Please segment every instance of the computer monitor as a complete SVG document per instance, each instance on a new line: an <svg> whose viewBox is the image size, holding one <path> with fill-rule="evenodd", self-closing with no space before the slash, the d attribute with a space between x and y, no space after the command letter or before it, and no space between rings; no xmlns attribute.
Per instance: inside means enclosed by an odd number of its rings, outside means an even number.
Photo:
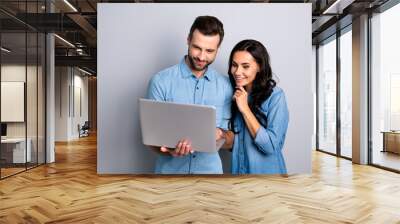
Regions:
<svg viewBox="0 0 400 224"><path fill-rule="evenodd" d="M7 124L5 123L1 123L1 135L2 137L5 136L3 137L7 136Z"/></svg>

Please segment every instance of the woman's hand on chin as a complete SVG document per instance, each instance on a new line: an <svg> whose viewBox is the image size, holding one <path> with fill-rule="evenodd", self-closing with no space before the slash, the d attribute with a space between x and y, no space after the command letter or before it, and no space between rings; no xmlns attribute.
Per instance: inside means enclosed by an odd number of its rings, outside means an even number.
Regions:
<svg viewBox="0 0 400 224"><path fill-rule="evenodd" d="M233 96L233 98L237 105L238 109L241 113L244 113L250 110L248 103L248 95L247 91L242 87L244 86L237 86L235 92Z"/></svg>

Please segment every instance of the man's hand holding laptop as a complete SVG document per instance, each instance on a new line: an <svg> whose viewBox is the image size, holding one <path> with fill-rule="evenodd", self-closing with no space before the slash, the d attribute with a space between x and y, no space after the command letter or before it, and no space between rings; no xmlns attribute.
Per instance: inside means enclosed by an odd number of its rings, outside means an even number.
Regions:
<svg viewBox="0 0 400 224"><path fill-rule="evenodd" d="M175 149L169 148L164 146L160 147L160 151L164 153L168 153L172 156L176 157L181 156L185 156L189 154L194 152L191 145L191 141L187 139L183 139L179 141ZM216 142L218 142L220 140L225 138L225 133L220 128L216 128Z"/></svg>
<svg viewBox="0 0 400 224"><path fill-rule="evenodd" d="M163 145L160 149L161 152L168 153L173 156L175 157L180 156L185 156L190 153L193 153L193 150L191 145L191 141L187 139L183 139L179 141L175 149L168 148L164 146Z"/></svg>

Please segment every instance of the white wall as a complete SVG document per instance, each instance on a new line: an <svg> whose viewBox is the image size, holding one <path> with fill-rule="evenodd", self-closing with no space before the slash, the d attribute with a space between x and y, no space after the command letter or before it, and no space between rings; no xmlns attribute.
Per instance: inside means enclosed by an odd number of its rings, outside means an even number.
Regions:
<svg viewBox="0 0 400 224"><path fill-rule="evenodd" d="M79 138L77 124L83 125L84 122L88 120L88 77L82 75L84 74L75 68L69 67L56 67L55 86L55 121L56 125L55 130L55 141L67 141ZM82 111L80 114L77 105L82 105ZM78 103L80 99L82 103ZM80 93L80 98L78 97Z"/></svg>
<svg viewBox="0 0 400 224"><path fill-rule="evenodd" d="M71 97L74 99L72 111L73 111L72 116L72 121L71 119L72 125L71 135L75 138L79 137L78 129L77 128L78 124L83 125L85 121L88 121L88 77L86 76L81 76L84 74L77 70L75 70L74 80L73 84L74 88L74 93L75 95Z"/></svg>
<svg viewBox="0 0 400 224"><path fill-rule="evenodd" d="M28 77L28 81L31 88L27 88L27 106L29 106L29 109L27 109L28 131L28 138L32 132L36 134L36 122L37 118L36 111L37 107L36 96L36 66L28 66L17 64L7 64L1 66L1 81L8 82L26 82L26 74ZM26 130L25 131L26 122L7 122L7 133L8 137L24 137ZM7 110L7 108L1 108L1 110ZM1 97L6 97L5 95Z"/></svg>
<svg viewBox="0 0 400 224"><path fill-rule="evenodd" d="M26 84L26 69L28 72L28 74L32 74L33 67L31 66L26 67L25 65L15 64L9 64L7 65L2 65L1 68L1 80L4 81L12 81L25 82ZM7 137L25 137L26 127L26 123L24 122L10 122L12 123L7 123ZM5 110L8 108L1 108L1 110Z"/></svg>
<svg viewBox="0 0 400 224"><path fill-rule="evenodd" d="M67 124L69 114L68 109L69 105L68 100L69 100L68 89L69 82L68 67L56 67L55 70L55 141L68 141L68 122Z"/></svg>
<svg viewBox="0 0 400 224"><path fill-rule="evenodd" d="M45 148L44 135L45 134L44 127L45 123L44 118L44 95L45 89L43 80L44 76L41 66L36 66L14 63L10 63L1 65L1 80L7 82L24 82L26 86L26 108L25 105L25 101L21 109L24 115L26 111L26 121L24 118L22 122L7 122L7 137L11 138L15 137L19 138L27 136L31 143L30 147L31 149L32 161L36 162L36 158L39 159L38 163L43 163L45 158L44 153ZM2 112L6 110L10 110L10 108L1 107ZM7 97L2 94L2 98ZM38 158L36 153L39 153ZM12 113L13 111L7 111ZM13 112L17 113L17 110Z"/></svg>
<svg viewBox="0 0 400 224"><path fill-rule="evenodd" d="M225 36L216 60L212 66L222 74L226 74L229 54L234 45L241 40L252 38L261 41L269 51L273 70L278 80L278 84L286 93L290 116L289 128L284 149L284 155L289 173L311 173L311 153L314 123L313 92L311 62L311 4L267 4L263 3L235 4L222 3L202 4L98 4L98 167L98 173L152 173L156 155L142 144L138 119L138 98L145 96L149 79L157 72L165 68L178 63L187 52L186 39L191 25L196 17L202 15L212 15L218 17L224 24ZM223 153L223 159L225 172L230 159L229 153Z"/></svg>

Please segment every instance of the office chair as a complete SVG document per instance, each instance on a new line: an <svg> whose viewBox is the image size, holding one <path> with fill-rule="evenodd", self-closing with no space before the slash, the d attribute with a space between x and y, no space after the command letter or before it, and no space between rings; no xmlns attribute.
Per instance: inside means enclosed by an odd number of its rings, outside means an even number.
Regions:
<svg viewBox="0 0 400 224"><path fill-rule="evenodd" d="M89 121L85 121L84 126L83 124L80 128L80 125L78 125L79 133L79 138L82 137L87 137L89 135L88 132L90 128Z"/></svg>

